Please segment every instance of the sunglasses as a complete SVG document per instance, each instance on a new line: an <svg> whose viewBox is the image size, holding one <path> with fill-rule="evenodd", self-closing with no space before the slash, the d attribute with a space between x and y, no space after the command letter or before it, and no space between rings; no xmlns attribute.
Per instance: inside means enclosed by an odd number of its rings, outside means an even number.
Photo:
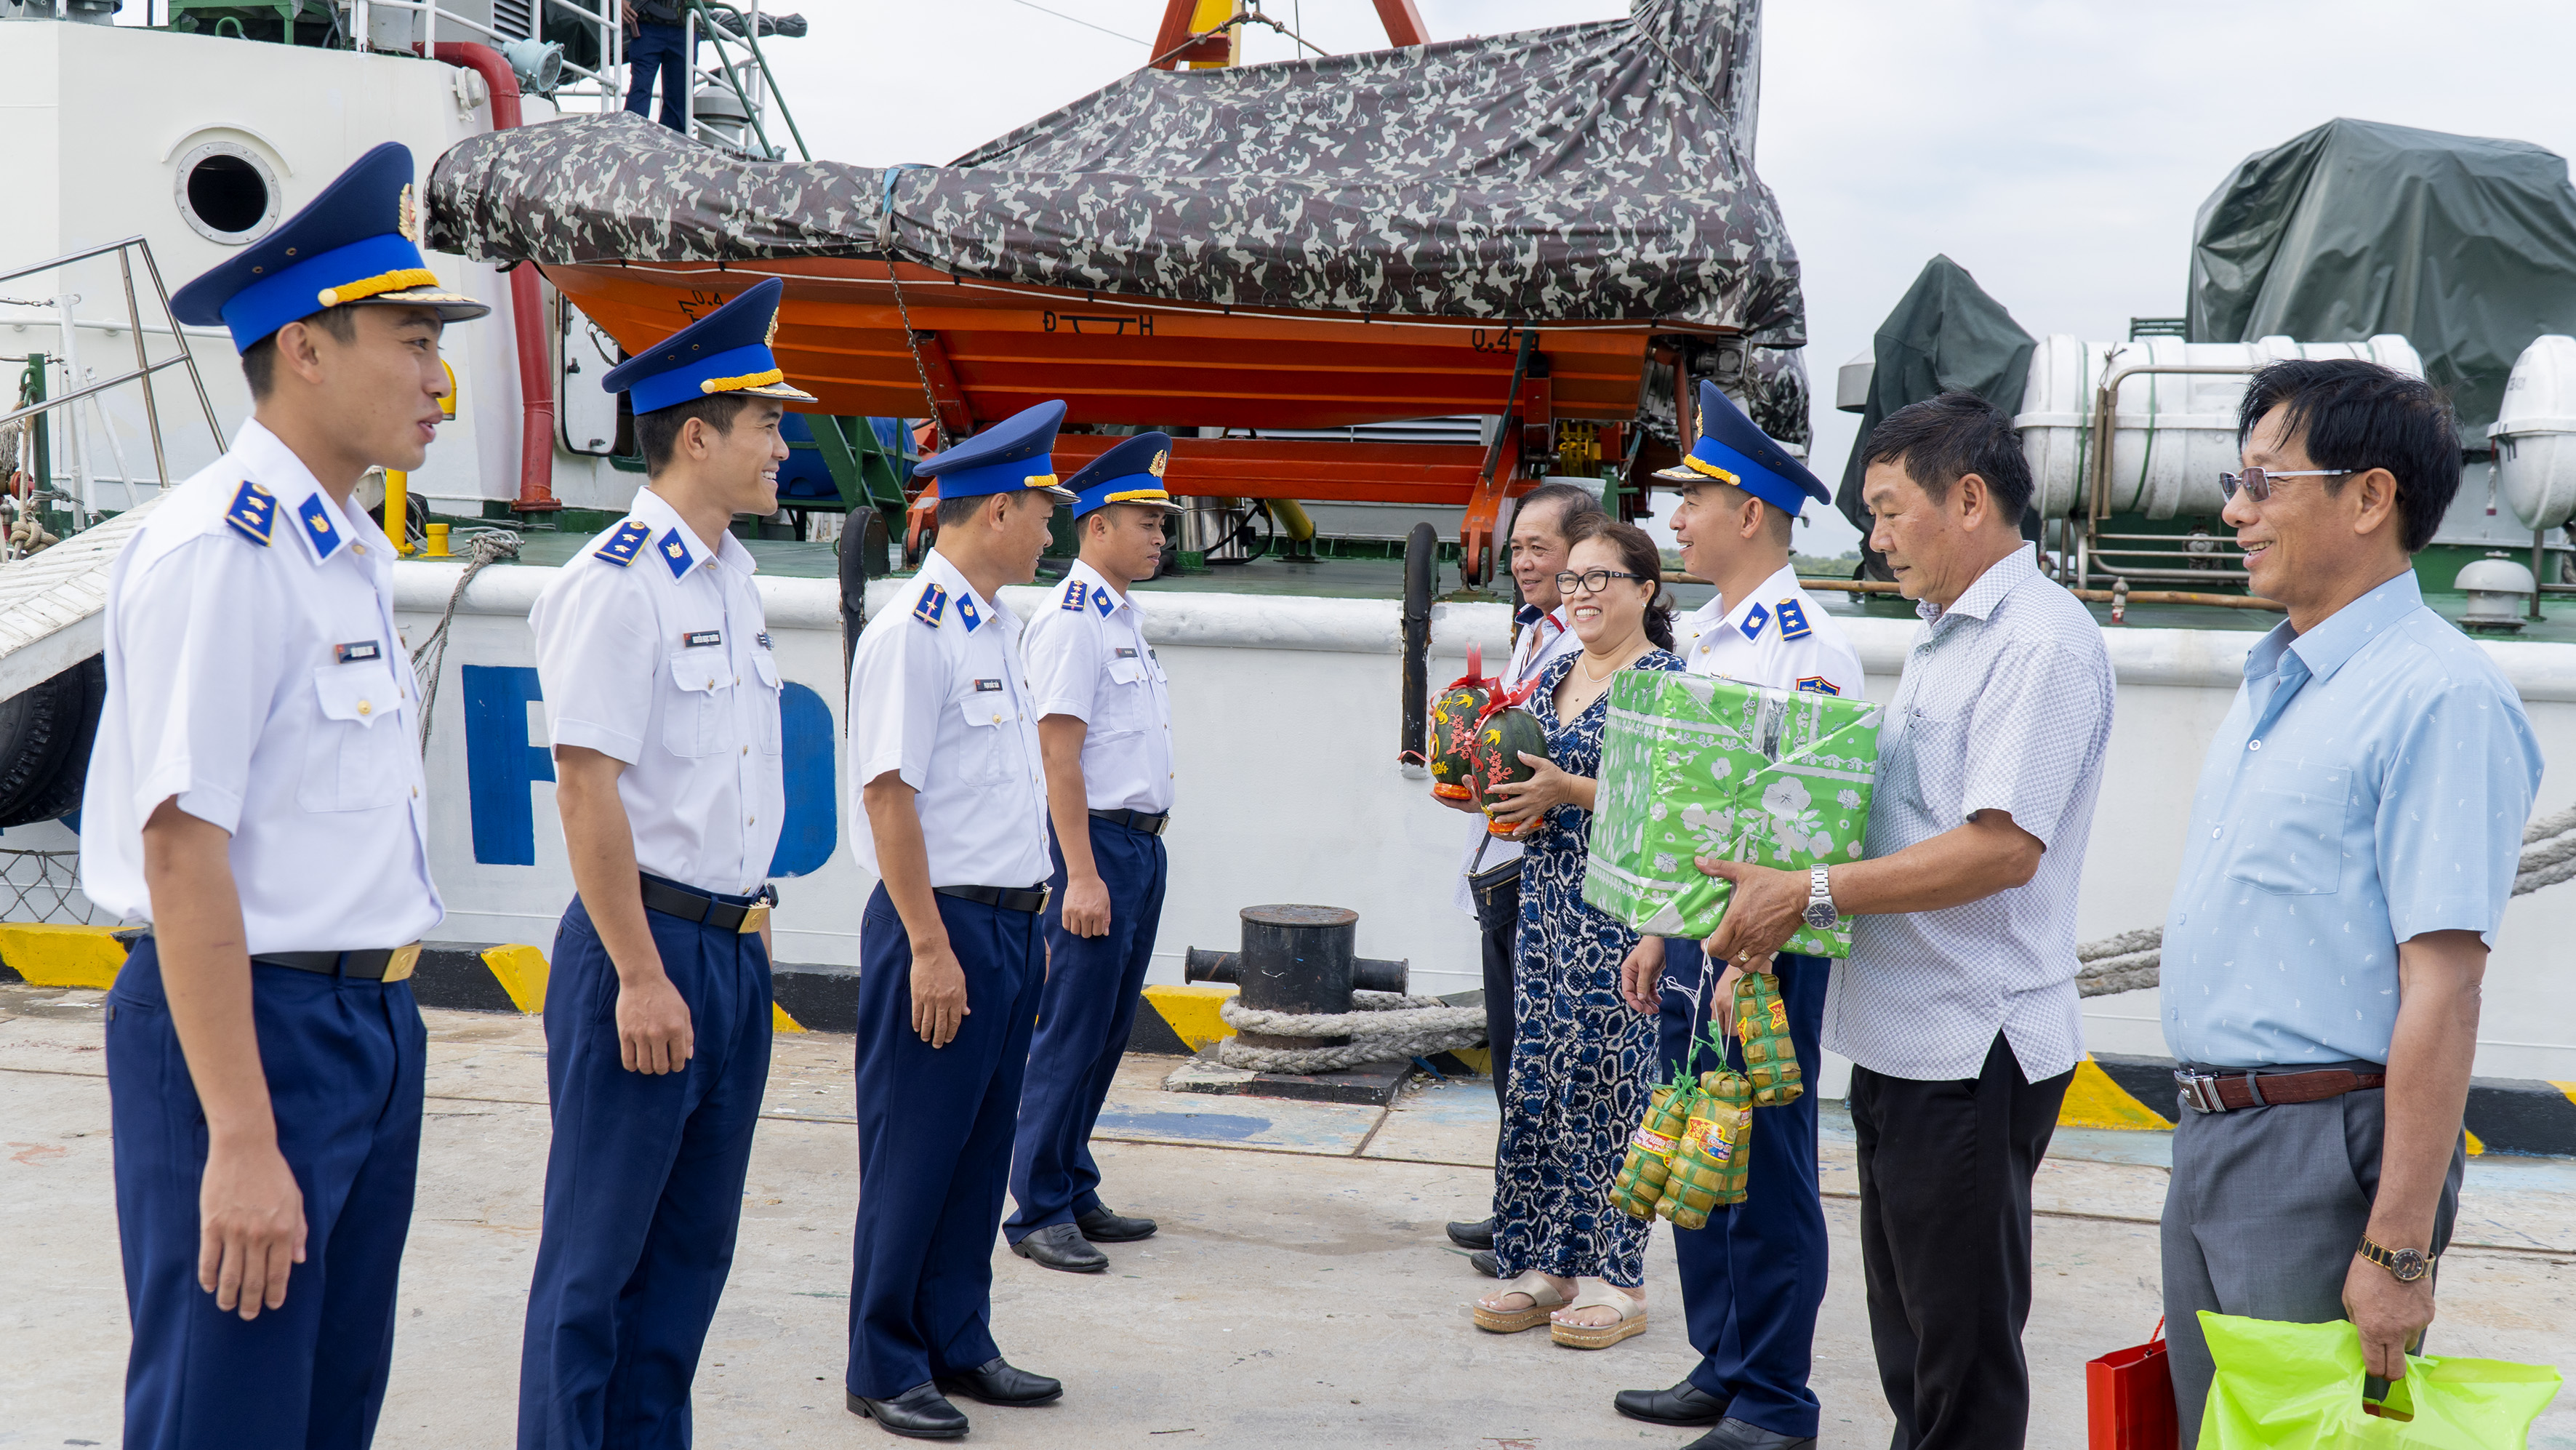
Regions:
<svg viewBox="0 0 2576 1450"><path fill-rule="evenodd" d="M1571 594L1580 586L1585 592L1596 593L1606 588L1611 579L1622 579L1649 582L1644 576L1629 572L1594 569L1583 573L1562 572L1555 575L1555 582L1561 594Z"/></svg>
<svg viewBox="0 0 2576 1450"><path fill-rule="evenodd" d="M2265 501L2271 496L2274 481L2287 478L2311 476L2344 476L2357 471L2324 469L2289 471L2269 471L2259 468L2248 468L2240 474L2223 472L2218 476L2223 498L2232 501L2240 490L2255 503Z"/></svg>

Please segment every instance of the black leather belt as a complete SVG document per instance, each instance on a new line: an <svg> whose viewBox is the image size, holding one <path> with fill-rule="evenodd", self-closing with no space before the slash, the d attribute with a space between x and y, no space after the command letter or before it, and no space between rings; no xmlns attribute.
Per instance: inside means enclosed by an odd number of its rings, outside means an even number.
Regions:
<svg viewBox="0 0 2576 1450"><path fill-rule="evenodd" d="M1168 828L1170 813L1151 814L1132 810L1104 810L1094 809L1089 812L1091 817L1109 822L1149 835L1159 836Z"/></svg>
<svg viewBox="0 0 2576 1450"><path fill-rule="evenodd" d="M748 904L737 904L719 900L707 894L644 877L640 882L643 904L647 909L738 934L757 932L766 921L771 903L767 900L756 900ZM767 887L763 896L772 895Z"/></svg>
<svg viewBox="0 0 2576 1450"><path fill-rule="evenodd" d="M936 893L1016 912L1035 914L1043 911L1048 901L1048 889L1044 886L1028 888L1007 888L968 885L964 886L940 886L933 888Z"/></svg>
<svg viewBox="0 0 2576 1450"><path fill-rule="evenodd" d="M402 947L338 952L321 951L270 953L252 957L252 962L311 973L392 983L412 977L420 952L419 942ZM152 939L153 934L148 928L135 933L127 943L129 951L139 941Z"/></svg>

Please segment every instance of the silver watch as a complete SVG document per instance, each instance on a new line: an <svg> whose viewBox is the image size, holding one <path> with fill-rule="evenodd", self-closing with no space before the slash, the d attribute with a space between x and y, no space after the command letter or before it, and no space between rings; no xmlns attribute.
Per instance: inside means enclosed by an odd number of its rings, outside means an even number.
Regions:
<svg viewBox="0 0 2576 1450"><path fill-rule="evenodd" d="M1802 918L1809 927L1824 930L1834 927L1841 917L1832 898L1829 882L1829 867L1819 864L1811 868L1811 890Z"/></svg>

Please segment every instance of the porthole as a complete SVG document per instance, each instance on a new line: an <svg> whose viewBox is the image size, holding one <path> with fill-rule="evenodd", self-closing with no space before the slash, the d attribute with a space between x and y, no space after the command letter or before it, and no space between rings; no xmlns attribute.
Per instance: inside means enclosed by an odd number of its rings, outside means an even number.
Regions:
<svg viewBox="0 0 2576 1450"><path fill-rule="evenodd" d="M227 142L210 142L193 148L180 158L177 169L176 200L180 212L198 234L223 245L242 245L257 240L273 227L281 211L280 189L268 162L247 147Z"/></svg>

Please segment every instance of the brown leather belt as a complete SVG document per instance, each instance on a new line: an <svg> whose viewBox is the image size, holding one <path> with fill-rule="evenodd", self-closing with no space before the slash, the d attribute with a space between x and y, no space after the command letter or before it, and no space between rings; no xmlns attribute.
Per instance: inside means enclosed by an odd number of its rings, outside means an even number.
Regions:
<svg viewBox="0 0 2576 1450"><path fill-rule="evenodd" d="M2173 1074L2183 1105L2204 1114L2234 1111L2253 1107L2310 1103L2333 1098L2353 1091L2385 1087L2385 1072L2356 1072L2346 1069L2323 1069L2310 1071L2283 1073L2242 1072L2222 1075L2178 1070Z"/></svg>

